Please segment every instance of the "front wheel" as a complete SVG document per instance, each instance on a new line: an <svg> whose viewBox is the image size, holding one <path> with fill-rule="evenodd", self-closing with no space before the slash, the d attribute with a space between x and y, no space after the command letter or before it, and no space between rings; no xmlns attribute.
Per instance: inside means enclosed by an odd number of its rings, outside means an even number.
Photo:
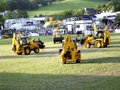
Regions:
<svg viewBox="0 0 120 90"><path fill-rule="evenodd" d="M108 38L107 38L105 43L104 45L105 49L107 47L109 42Z"/></svg>

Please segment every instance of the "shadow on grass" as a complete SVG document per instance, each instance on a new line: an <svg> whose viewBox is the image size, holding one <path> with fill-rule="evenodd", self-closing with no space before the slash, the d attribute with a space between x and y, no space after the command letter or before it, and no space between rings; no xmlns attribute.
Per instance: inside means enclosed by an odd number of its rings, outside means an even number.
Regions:
<svg viewBox="0 0 120 90"><path fill-rule="evenodd" d="M110 46L107 48L120 48L120 44L119 46ZM116 51L117 51L117 50L116 49Z"/></svg>
<svg viewBox="0 0 120 90"><path fill-rule="evenodd" d="M36 54L37 53L32 53L29 55L16 55L18 54L11 56L8 55L4 56L0 56L0 59L12 59L21 58L19 59L28 58L34 58L47 57L55 57L59 55L58 53L60 52L57 51L43 51L45 52L41 52Z"/></svg>
<svg viewBox="0 0 120 90"><path fill-rule="evenodd" d="M107 57L103 58L99 58L93 59L89 59L81 61L81 63L84 63L82 64L87 63L85 64L94 63L100 63L98 64L103 63L120 63L120 57Z"/></svg>
<svg viewBox="0 0 120 90"><path fill-rule="evenodd" d="M16 55L14 56L0 56L0 59L11 59L22 58L20 59L25 58L31 58L30 54L29 56L27 55L28 56L22 55Z"/></svg>
<svg viewBox="0 0 120 90"><path fill-rule="evenodd" d="M120 49L116 49L116 48L120 48L120 46L110 46L106 48L93 48L87 49L83 50L85 49L81 50L81 53L92 53L101 52L101 53L105 52L109 52L113 51L111 52L116 51L120 51ZM114 48L115 48L115 49L114 50Z"/></svg>
<svg viewBox="0 0 120 90"><path fill-rule="evenodd" d="M45 49L57 49L62 48L62 44L61 46L57 46L45 47ZM60 44L59 42L58 44Z"/></svg>
<svg viewBox="0 0 120 90"><path fill-rule="evenodd" d="M120 47L120 42L116 41L117 42L110 42L111 45L118 44Z"/></svg>
<svg viewBox="0 0 120 90"><path fill-rule="evenodd" d="M114 76L108 76L92 75L67 75L47 74L33 74L27 73L29 74L21 73L0 73L0 90L120 90L119 84L120 82L120 77Z"/></svg>
<svg viewBox="0 0 120 90"><path fill-rule="evenodd" d="M114 36L120 36L120 34L118 33L110 33L111 37Z"/></svg>

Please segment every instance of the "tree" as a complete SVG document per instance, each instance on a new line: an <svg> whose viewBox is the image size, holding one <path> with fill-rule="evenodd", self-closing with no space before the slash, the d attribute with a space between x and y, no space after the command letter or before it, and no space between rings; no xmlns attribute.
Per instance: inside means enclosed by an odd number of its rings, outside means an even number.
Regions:
<svg viewBox="0 0 120 90"><path fill-rule="evenodd" d="M29 10L30 6L30 4L29 0L8 0L8 2L9 10L13 10L17 9L24 10Z"/></svg>
<svg viewBox="0 0 120 90"><path fill-rule="evenodd" d="M52 2L57 1L62 1L60 0L0 0L0 11L11 10L12 11L17 9L24 10L30 10L37 9L39 5L40 4L45 6L48 5L52 4Z"/></svg>
<svg viewBox="0 0 120 90"><path fill-rule="evenodd" d="M4 17L7 19L16 19L17 18L16 13L15 11L8 11L6 16Z"/></svg>
<svg viewBox="0 0 120 90"><path fill-rule="evenodd" d="M120 14L117 14L116 18L115 19L115 24L116 24L120 25Z"/></svg>
<svg viewBox="0 0 120 90"><path fill-rule="evenodd" d="M0 11L4 11L9 9L8 3L7 0L1 0L0 3Z"/></svg>
<svg viewBox="0 0 120 90"><path fill-rule="evenodd" d="M0 16L0 25L4 23L5 20L3 16L1 14Z"/></svg>
<svg viewBox="0 0 120 90"><path fill-rule="evenodd" d="M20 18L28 18L28 14L27 11L23 10L18 10L17 13L17 17Z"/></svg>
<svg viewBox="0 0 120 90"><path fill-rule="evenodd" d="M6 16L5 15L6 19L10 19L23 18L27 18L28 16L27 12L24 10L16 10L12 11L8 11L7 15Z"/></svg>
<svg viewBox="0 0 120 90"><path fill-rule="evenodd" d="M120 0L113 0L112 2L112 0L109 2L105 5L106 4L102 5L98 5L96 9L97 9L98 12L107 11L113 10L111 11L115 12L120 10Z"/></svg>

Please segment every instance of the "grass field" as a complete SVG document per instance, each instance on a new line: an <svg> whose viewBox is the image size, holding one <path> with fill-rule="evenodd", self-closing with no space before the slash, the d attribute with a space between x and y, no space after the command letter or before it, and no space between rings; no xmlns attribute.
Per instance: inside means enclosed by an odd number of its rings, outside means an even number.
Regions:
<svg viewBox="0 0 120 90"><path fill-rule="evenodd" d="M51 5L47 6L41 6L36 10L32 11L28 11L29 16L32 17L36 15L50 15L58 13L62 13L61 12L66 10L77 9L91 7L96 7L99 3L99 5L104 4L109 1L99 0L63 0L65 1L56 2Z"/></svg>
<svg viewBox="0 0 120 90"><path fill-rule="evenodd" d="M58 57L58 49L61 48L61 44L56 44L54 45L52 41L51 43L52 37L53 36L40 36L41 40L45 42L46 48L42 50L41 49L39 54L35 54L33 53L30 55L21 55L19 56L12 52L11 47L11 39L5 40L0 40L0 90L120 90L120 34L111 33L111 44L106 48L93 48L87 49L82 46L78 45L78 49L82 50L81 51L82 56L82 60L80 64L75 64L74 62L66 64L63 65L60 61ZM74 35L73 38L75 37Z"/></svg>

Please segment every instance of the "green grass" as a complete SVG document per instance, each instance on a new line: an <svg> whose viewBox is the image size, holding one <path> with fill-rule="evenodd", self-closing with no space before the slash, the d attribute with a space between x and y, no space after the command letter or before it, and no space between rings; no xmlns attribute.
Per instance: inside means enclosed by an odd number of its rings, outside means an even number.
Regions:
<svg viewBox="0 0 120 90"><path fill-rule="evenodd" d="M11 47L11 43L10 45L11 40L5 39L0 40L0 90L120 90L120 85L119 87L120 81L120 34L111 33L111 44L106 48L92 48L88 49L83 46L78 45L78 49L82 50L81 51L82 56L82 60L80 64L76 64L73 62L68 63L64 65L61 63L58 57L58 51L60 47L61 49L61 44L56 44L54 45L52 41L51 43L52 37L53 36L40 36L41 40L45 42L46 48L41 50L39 54L30 53L32 54L30 55L23 55L19 56L12 52ZM73 38L76 36L72 36Z"/></svg>
<svg viewBox="0 0 120 90"><path fill-rule="evenodd" d="M98 0L63 0L65 1L56 2L51 5L47 6L40 6L37 10L29 11L28 12L29 16L32 17L36 15L40 15L38 14L42 15L40 14L45 15L50 15L60 13L66 10L75 9L77 9L89 7L94 7L95 8L98 4L102 5L100 4L104 4L108 2L109 1L100 0L102 1Z"/></svg>

